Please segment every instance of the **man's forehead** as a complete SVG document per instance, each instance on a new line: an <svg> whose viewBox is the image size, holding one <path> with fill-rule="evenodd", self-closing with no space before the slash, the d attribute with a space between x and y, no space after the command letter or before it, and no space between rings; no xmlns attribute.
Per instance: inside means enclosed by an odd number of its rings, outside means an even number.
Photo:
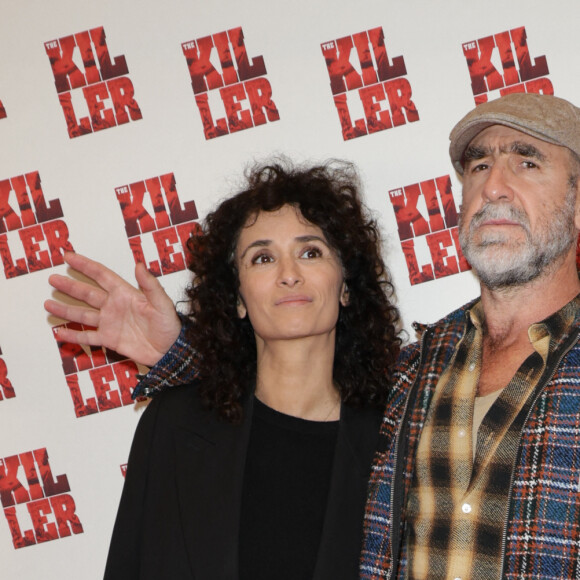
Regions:
<svg viewBox="0 0 580 580"><path fill-rule="evenodd" d="M566 155L566 148L562 146L546 142L514 128L499 124L495 124L485 128L471 140L467 148L483 148L491 150L499 150L502 152L518 152L524 145L531 151L535 149L545 155L556 154L557 156L559 152Z"/></svg>
<svg viewBox="0 0 580 580"><path fill-rule="evenodd" d="M476 145L484 142L488 142L500 139L522 142L539 143L545 143L540 140L514 128L499 124L494 124L484 129L472 138L468 146Z"/></svg>

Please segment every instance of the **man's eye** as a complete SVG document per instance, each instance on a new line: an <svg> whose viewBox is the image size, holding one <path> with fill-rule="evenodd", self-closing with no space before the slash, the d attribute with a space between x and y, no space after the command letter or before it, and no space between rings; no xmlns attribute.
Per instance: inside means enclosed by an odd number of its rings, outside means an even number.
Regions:
<svg viewBox="0 0 580 580"><path fill-rule="evenodd" d="M533 162L528 160L524 160L522 163L525 168L532 169L538 168L538 166L537 164Z"/></svg>
<svg viewBox="0 0 580 580"><path fill-rule="evenodd" d="M471 171L472 173L476 173L487 169L489 166L488 164L484 163L477 163L472 166Z"/></svg>

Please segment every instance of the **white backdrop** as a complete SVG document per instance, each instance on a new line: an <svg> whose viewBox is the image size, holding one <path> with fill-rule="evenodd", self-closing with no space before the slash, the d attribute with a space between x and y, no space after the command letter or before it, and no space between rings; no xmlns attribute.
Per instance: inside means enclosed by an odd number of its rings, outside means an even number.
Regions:
<svg viewBox="0 0 580 580"><path fill-rule="evenodd" d="M453 124L479 100L496 98L502 90L544 90L578 103L580 38L577 32L580 10L577 0L468 3L460 0L442 2L389 0L364 2L295 0L284 4L255 0L228 0L214 5L196 0L137 1L25 0L3 4L0 26L0 254L2 258L0 348L0 570L3 578L101 578L132 434L143 407L128 402L136 367L98 349L90 353L55 343L52 328L63 322L46 316L41 303L51 294L46 278L54 271L64 271L60 252L69 245L132 279L134 264L132 248L140 249L174 299L179 300L188 277L179 243L205 214L234 189L247 162L280 152L298 160L350 159L360 166L369 207L379 216L406 329L414 319L429 323L478 294L477 283L454 247L454 210L459 207L460 187L447 156L448 135ZM211 121L201 117L205 97Z"/></svg>

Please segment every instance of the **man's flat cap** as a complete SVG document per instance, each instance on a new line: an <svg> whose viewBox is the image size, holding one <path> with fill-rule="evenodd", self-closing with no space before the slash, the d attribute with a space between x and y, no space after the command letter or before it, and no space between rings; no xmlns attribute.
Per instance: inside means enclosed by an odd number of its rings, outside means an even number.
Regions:
<svg viewBox="0 0 580 580"><path fill-rule="evenodd" d="M530 93L513 93L479 105L460 120L450 133L450 146L449 150L452 163L459 174L463 175L463 156L470 142L484 129L493 125L502 125L512 128L546 142L568 148L580 157L580 109L564 99L549 95Z"/></svg>

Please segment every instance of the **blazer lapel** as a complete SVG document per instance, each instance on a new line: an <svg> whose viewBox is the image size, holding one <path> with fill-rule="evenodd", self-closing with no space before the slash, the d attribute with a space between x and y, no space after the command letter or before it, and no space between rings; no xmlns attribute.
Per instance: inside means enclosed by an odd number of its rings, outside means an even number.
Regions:
<svg viewBox="0 0 580 580"><path fill-rule="evenodd" d="M360 553L362 541L363 520L367 489L371 466L378 439L379 429L382 418L382 410L370 407L359 408L354 409L343 405L341 409L341 417L323 531L313 580L344 579L358 578Z"/></svg>
<svg viewBox="0 0 580 580"><path fill-rule="evenodd" d="M191 413L184 413L184 420L175 425L176 471L177 497L183 535L194 579L221 580L238 579L239 518L244 468L251 421L252 396L245 403L242 424L233 425L218 418L216 414L196 407Z"/></svg>

